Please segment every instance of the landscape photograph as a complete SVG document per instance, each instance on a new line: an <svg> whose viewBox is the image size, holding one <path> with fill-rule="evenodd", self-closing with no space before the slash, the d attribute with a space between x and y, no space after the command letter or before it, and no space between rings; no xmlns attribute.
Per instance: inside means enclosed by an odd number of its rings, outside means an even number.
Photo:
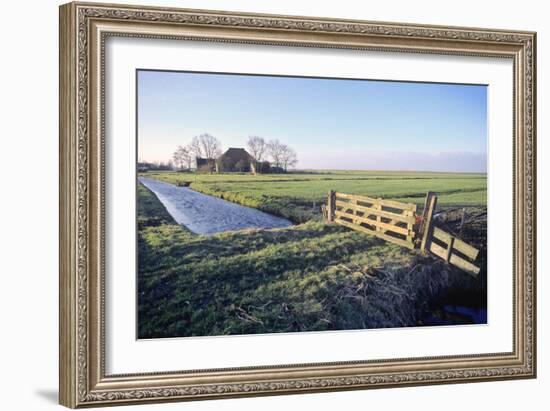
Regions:
<svg viewBox="0 0 550 411"><path fill-rule="evenodd" d="M487 93L486 85L175 71L136 70L136 115L137 339L355 330L403 327L463 326L487 323Z"/></svg>

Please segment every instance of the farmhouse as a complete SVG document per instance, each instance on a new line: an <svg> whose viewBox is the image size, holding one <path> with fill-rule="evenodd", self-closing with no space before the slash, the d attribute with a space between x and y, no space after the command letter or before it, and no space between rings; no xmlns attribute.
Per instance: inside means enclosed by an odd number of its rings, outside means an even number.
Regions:
<svg viewBox="0 0 550 411"><path fill-rule="evenodd" d="M241 148L230 148L218 158L217 161L218 172L250 172L254 166L255 160L245 149Z"/></svg>
<svg viewBox="0 0 550 411"><path fill-rule="evenodd" d="M197 172L219 172L241 172L264 173L268 173L273 171L269 161L264 161L258 162L243 148L230 148L216 159L212 158L206 158L196 157Z"/></svg>

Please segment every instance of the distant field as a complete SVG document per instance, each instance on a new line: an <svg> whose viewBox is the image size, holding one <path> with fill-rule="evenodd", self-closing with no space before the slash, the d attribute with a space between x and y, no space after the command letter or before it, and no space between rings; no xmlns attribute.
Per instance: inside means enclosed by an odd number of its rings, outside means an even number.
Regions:
<svg viewBox="0 0 550 411"><path fill-rule="evenodd" d="M324 202L328 191L333 190L347 193L381 197L422 204L427 191L435 191L438 195L438 204L442 207L471 206L486 206L487 198L487 174L372 171L316 171L284 174L275 174L257 175L232 173L222 174L203 174L168 172L151 172L143 174L149 177L175 184L179 182L190 182L192 188L200 192L223 198L240 204L256 208L300 222L320 219L320 204Z"/></svg>

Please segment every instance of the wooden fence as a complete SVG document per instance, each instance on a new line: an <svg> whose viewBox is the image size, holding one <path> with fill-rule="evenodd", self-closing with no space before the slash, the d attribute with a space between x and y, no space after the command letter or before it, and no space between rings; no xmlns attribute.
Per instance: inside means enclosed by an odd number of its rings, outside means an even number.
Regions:
<svg viewBox="0 0 550 411"><path fill-rule="evenodd" d="M472 263L477 257L479 252L480 251L456 237L439 228L434 227L432 236L428 246L431 253L441 258L447 262L474 276L478 275L481 269Z"/></svg>
<svg viewBox="0 0 550 411"><path fill-rule="evenodd" d="M413 249L415 234L414 230L416 205L411 203L403 203L395 201L341 193L330 191L327 206L327 220L350 228L359 231L374 235L385 240Z"/></svg>
<svg viewBox="0 0 550 411"><path fill-rule="evenodd" d="M330 191L328 197L326 207L323 207L323 214L326 220L346 227L378 237L390 242L412 249L419 247L422 252L429 252L438 257L470 274L475 276L480 272L480 268L473 264L479 254L478 250L460 239L433 225L433 218L437 201L436 193L428 192L421 217L416 214L417 208L416 204L399 202L385 199L341 193Z"/></svg>

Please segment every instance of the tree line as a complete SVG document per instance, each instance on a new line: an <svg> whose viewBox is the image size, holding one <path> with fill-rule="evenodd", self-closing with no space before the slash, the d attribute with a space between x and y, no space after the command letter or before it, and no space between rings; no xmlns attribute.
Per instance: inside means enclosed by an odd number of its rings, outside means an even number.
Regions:
<svg viewBox="0 0 550 411"><path fill-rule="evenodd" d="M277 139L267 141L262 137L253 135L248 137L246 147L249 154L254 158L257 163L269 162L271 166L280 168L286 171L296 165L298 161L296 151L286 144L282 143ZM222 155L222 145L220 140L208 133L205 133L194 137L186 146L178 146L174 152L172 158L173 163L177 169L191 169L196 159L197 158L216 159Z"/></svg>

